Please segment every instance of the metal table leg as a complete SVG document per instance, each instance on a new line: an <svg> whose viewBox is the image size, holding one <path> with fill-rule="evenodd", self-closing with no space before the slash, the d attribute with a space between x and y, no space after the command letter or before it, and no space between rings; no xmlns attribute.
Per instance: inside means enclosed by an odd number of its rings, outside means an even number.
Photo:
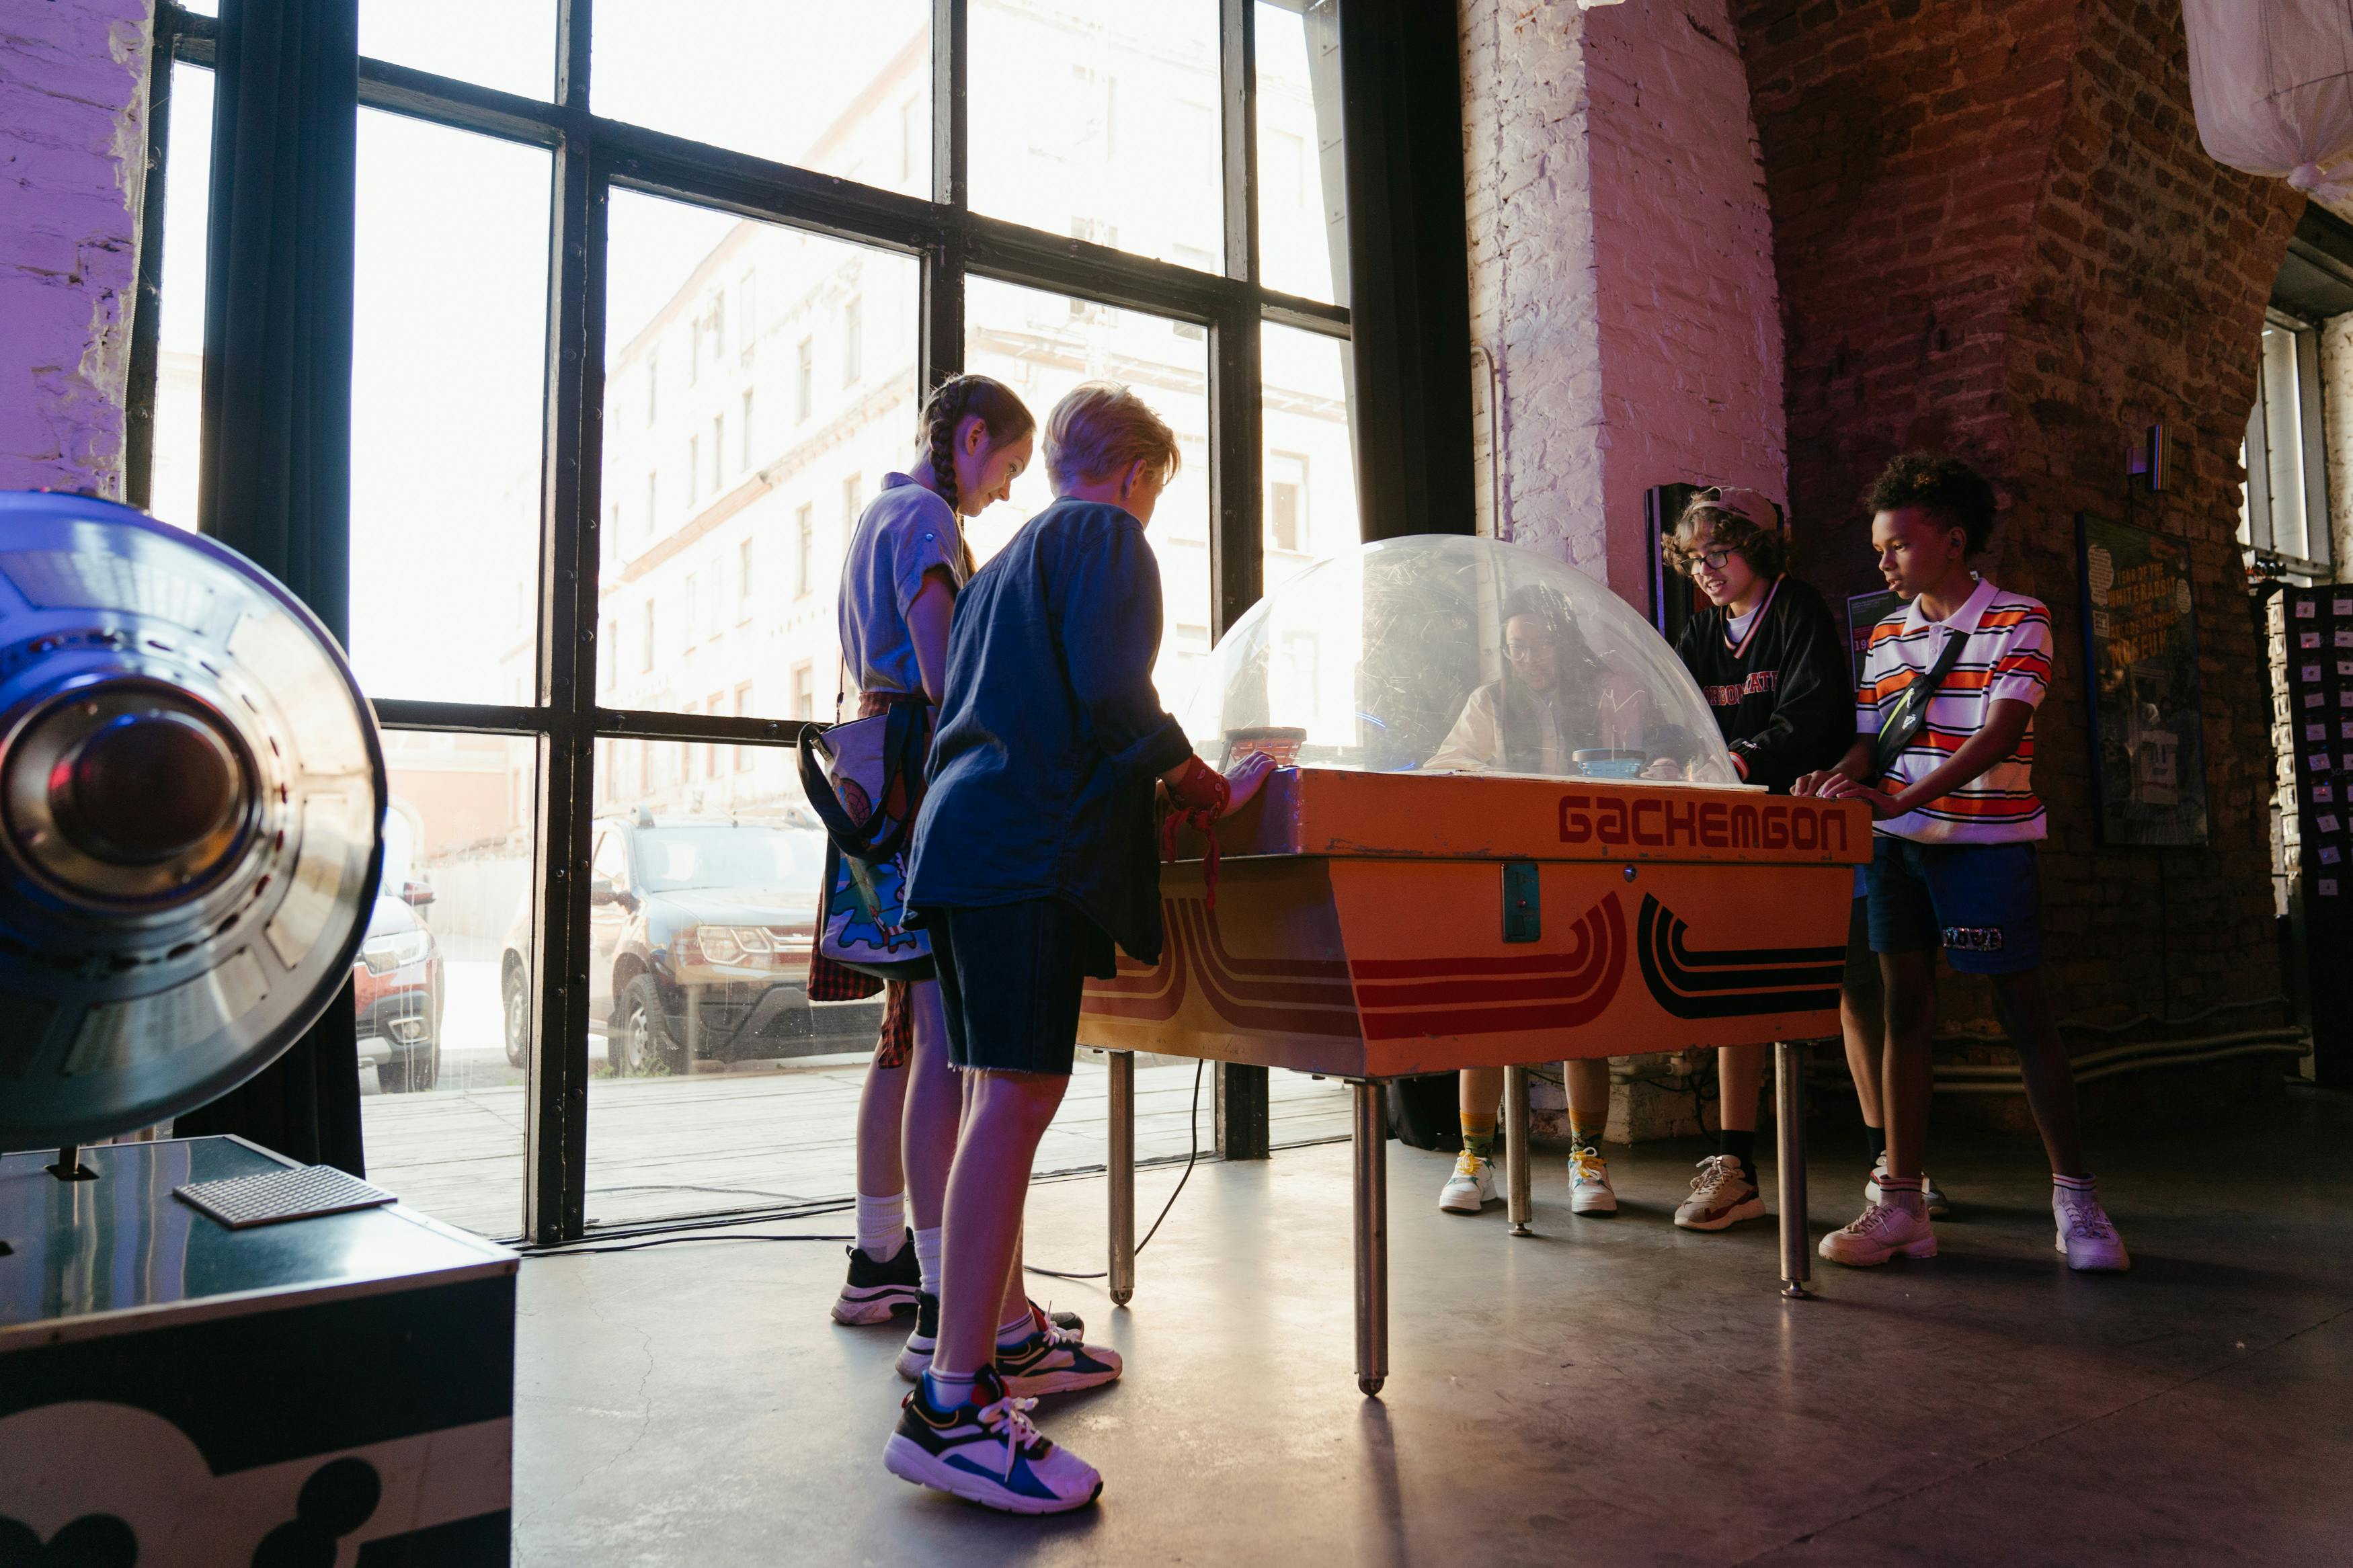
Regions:
<svg viewBox="0 0 2353 1568"><path fill-rule="evenodd" d="M1374 1081L1354 1084L1354 1190L1356 1361L1358 1388L1366 1396L1377 1394L1384 1384L1388 1368L1386 1190L1387 1105L1383 1086Z"/></svg>
<svg viewBox="0 0 2353 1568"><path fill-rule="evenodd" d="M1812 1253L1807 1226L1807 1189L1804 1147L1803 1043L1784 1041L1774 1044L1781 1292L1789 1299L1807 1299Z"/></svg>
<svg viewBox="0 0 2353 1568"><path fill-rule="evenodd" d="M1532 1211L1530 1189L1531 1153L1529 1144L1531 1122L1527 1068L1516 1065L1504 1069L1504 1116L1506 1146L1507 1215L1511 1236L1523 1237L1534 1234L1529 1223Z"/></svg>
<svg viewBox="0 0 2353 1568"><path fill-rule="evenodd" d="M1108 1142L1107 1166L1109 1258L1107 1268L1110 1300L1123 1307L1132 1299L1134 1286L1135 1237L1134 1174L1134 1062L1132 1051L1107 1051L1108 1089Z"/></svg>

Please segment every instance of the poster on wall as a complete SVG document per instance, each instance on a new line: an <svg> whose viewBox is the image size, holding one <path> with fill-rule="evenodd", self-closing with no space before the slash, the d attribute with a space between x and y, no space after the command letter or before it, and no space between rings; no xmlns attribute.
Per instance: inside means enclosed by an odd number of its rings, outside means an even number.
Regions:
<svg viewBox="0 0 2353 1568"><path fill-rule="evenodd" d="M1871 593L1851 595L1846 600L1848 620L1855 683L1860 687L1871 630L1878 622L1903 606L1905 602L1893 591L1882 590Z"/></svg>
<svg viewBox="0 0 2353 1568"><path fill-rule="evenodd" d="M2188 545L2177 539L2082 512L2076 518L2094 780L2101 841L2110 845L2199 846L2208 843L2200 691Z"/></svg>

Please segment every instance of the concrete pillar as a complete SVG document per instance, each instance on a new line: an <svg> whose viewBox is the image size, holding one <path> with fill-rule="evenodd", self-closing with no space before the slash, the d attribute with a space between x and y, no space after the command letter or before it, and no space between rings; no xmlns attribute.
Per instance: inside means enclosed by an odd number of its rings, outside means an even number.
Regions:
<svg viewBox="0 0 2353 1568"><path fill-rule="evenodd" d="M137 220L144 184L148 69L153 0L41 0L0 7L0 56L9 62L0 79L0 381L12 390L0 403L0 489L79 488L118 500L122 495L124 412L136 263Z"/></svg>
<svg viewBox="0 0 2353 1568"><path fill-rule="evenodd" d="M1725 0L1674 6L1620 5L1583 11L1567 0L1462 0L1466 145L1474 340L1493 361L1474 352L1483 530L1559 556L1640 605L1648 599L1642 492L1675 481L1735 483L1787 495L1781 347L1769 219L1746 75Z"/></svg>

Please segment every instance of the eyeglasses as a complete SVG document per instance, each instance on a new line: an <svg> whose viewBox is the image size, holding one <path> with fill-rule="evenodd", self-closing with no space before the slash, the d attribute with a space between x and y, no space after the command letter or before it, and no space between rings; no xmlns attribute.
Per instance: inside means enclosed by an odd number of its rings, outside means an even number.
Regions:
<svg viewBox="0 0 2353 1568"><path fill-rule="evenodd" d="M1686 553L1683 564L1685 574L1694 574L1703 563L1711 570L1723 571L1736 551L1730 546L1712 546Z"/></svg>

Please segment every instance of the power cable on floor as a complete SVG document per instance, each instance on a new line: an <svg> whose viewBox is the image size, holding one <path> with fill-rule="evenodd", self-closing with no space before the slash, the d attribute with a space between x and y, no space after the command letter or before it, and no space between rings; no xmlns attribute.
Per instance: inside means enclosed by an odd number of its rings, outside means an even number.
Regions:
<svg viewBox="0 0 2353 1568"><path fill-rule="evenodd" d="M691 1242L752 1241L776 1242L855 1242L854 1235L726 1232L719 1235L666 1234L680 1231L722 1230L732 1226L752 1222L750 1216L737 1215L693 1221L666 1222L646 1227L667 1233L640 1239L622 1241L595 1240L516 1247L522 1257L533 1258L617 1253ZM1190 1110L1190 1147L1178 1182L1135 1251L1140 1255L1165 1221L1189 1178L1199 1156L1198 1104L1206 1061L1198 1060ZM846 1200L812 1204L789 1212L759 1216L771 1218L812 1217L818 1214L840 1212L850 1206ZM1028 1272L1061 1279L1077 1280L1104 1279L1108 1272L1077 1273L1024 1265ZM643 1236L644 1231L622 1233Z"/></svg>

